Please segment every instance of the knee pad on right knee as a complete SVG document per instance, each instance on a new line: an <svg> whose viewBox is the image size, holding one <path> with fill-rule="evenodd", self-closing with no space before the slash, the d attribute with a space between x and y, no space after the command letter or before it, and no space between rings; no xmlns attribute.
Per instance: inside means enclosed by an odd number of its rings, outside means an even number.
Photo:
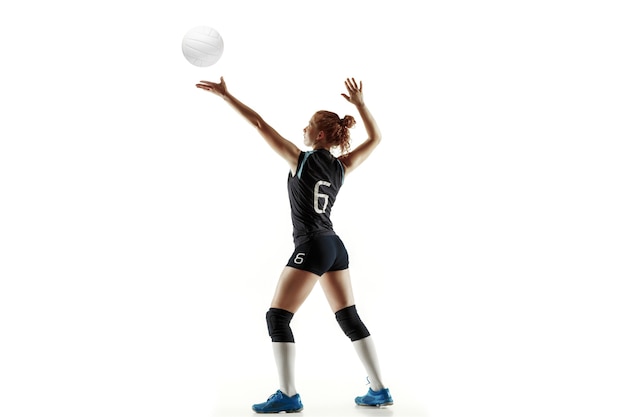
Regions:
<svg viewBox="0 0 626 417"><path fill-rule="evenodd" d="M361 320L354 305L353 305L340 310L335 313L336 319L343 331L353 342L364 338L370 336L369 331Z"/></svg>
<svg viewBox="0 0 626 417"><path fill-rule="evenodd" d="M270 335L272 342L281 342L294 343L295 341L292 331L290 327L290 323L294 315L294 314L284 309L270 308L266 315L269 337Z"/></svg>

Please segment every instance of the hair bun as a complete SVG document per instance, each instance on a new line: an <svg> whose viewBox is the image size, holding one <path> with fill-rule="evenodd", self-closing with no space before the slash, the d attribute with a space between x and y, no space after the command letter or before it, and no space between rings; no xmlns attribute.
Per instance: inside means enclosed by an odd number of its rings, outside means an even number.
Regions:
<svg viewBox="0 0 626 417"><path fill-rule="evenodd" d="M341 125L347 128L352 128L356 123L356 121L354 117L349 115L347 115L342 119L341 120Z"/></svg>

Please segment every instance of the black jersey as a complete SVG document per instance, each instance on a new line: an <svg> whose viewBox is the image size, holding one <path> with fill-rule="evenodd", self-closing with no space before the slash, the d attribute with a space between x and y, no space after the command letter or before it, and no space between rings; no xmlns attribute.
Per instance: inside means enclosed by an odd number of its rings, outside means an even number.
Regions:
<svg viewBox="0 0 626 417"><path fill-rule="evenodd" d="M295 176L290 171L288 181L288 188L293 228L293 239L296 247L307 241L311 237L335 234L330 217L331 211L339 190L343 183L344 175L344 168L341 162L327 150L321 149L300 153Z"/></svg>

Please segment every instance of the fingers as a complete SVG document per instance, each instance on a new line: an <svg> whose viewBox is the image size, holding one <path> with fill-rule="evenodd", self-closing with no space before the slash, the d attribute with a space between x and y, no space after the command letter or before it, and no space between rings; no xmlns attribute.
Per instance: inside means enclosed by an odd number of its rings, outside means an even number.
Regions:
<svg viewBox="0 0 626 417"><path fill-rule="evenodd" d="M348 78L344 81L348 94L342 94L343 97L349 102L357 106L363 105L362 81L357 82L354 78Z"/></svg>
<svg viewBox="0 0 626 417"><path fill-rule="evenodd" d="M354 78L349 78L345 80L345 85L349 92L361 92L362 90L362 81L360 81L358 85L356 81Z"/></svg>
<svg viewBox="0 0 626 417"><path fill-rule="evenodd" d="M210 91L214 89L217 85L214 83L206 81L201 81L195 85L197 86L195 87Z"/></svg>
<svg viewBox="0 0 626 417"><path fill-rule="evenodd" d="M203 80L196 84L196 87L202 89L209 91L217 90L217 89L221 88L225 89L225 85L224 78L220 76L220 83L217 83Z"/></svg>

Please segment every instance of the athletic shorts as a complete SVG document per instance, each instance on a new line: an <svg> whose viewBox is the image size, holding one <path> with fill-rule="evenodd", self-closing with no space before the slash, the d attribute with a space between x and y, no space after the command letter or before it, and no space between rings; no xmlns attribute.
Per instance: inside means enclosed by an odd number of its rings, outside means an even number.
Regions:
<svg viewBox="0 0 626 417"><path fill-rule="evenodd" d="M320 276L329 271L336 271L348 269L349 264L348 253L341 239L337 235L315 237L296 248L286 265L301 270L308 271Z"/></svg>

